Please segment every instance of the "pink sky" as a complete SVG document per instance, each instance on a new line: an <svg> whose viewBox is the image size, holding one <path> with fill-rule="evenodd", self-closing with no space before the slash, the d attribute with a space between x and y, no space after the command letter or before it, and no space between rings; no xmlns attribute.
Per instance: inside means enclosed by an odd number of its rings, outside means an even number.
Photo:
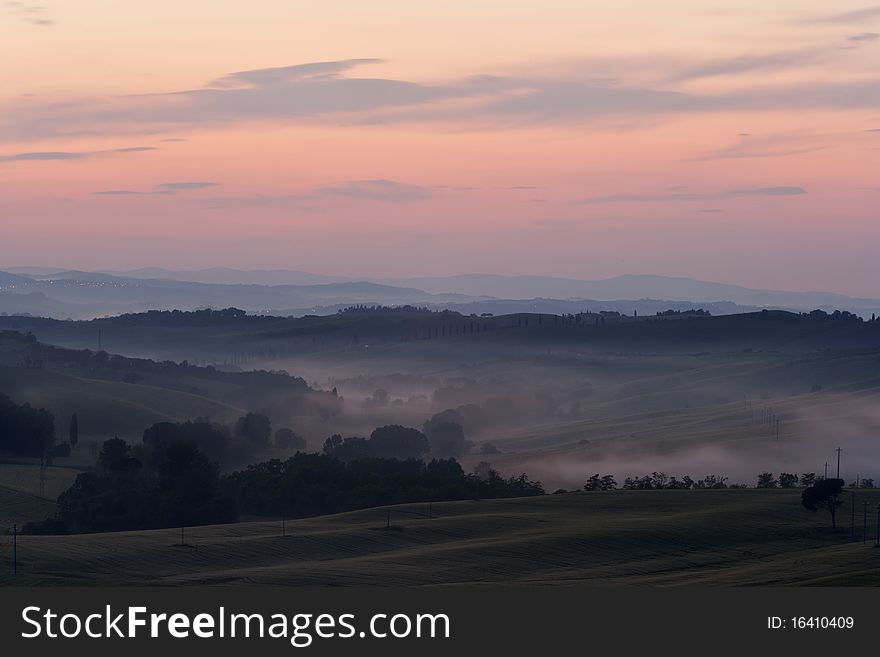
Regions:
<svg viewBox="0 0 880 657"><path fill-rule="evenodd" d="M566 0L417 3L394 0L323 2L204 0L115 3L104 0L0 2L0 266L41 265L88 269L240 267L297 269L354 276L443 275L470 272L555 275L593 279L628 273L679 275L770 288L831 290L880 297L880 73L880 4L802 0L736 2L621 0L613 3Z"/></svg>

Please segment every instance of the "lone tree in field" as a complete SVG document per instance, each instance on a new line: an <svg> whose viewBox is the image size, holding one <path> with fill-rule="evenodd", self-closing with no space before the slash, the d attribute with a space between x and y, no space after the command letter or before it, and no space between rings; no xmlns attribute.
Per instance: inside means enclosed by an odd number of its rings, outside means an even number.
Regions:
<svg viewBox="0 0 880 657"><path fill-rule="evenodd" d="M69 431L69 441L71 448L77 447L78 439L78 418L76 413L73 413L70 420Z"/></svg>
<svg viewBox="0 0 880 657"><path fill-rule="evenodd" d="M827 510L831 515L832 528L836 528L836 514L837 508L843 503L838 499L845 482L841 479L835 479L824 479L816 481L814 485L804 490L802 494L802 505L809 511L816 512L821 508Z"/></svg>

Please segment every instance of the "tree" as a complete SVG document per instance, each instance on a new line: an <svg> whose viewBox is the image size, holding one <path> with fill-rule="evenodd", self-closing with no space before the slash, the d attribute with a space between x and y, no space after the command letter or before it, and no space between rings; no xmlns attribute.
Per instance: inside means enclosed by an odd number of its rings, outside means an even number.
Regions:
<svg viewBox="0 0 880 657"><path fill-rule="evenodd" d="M33 408L27 403L19 405L4 395L0 394L0 449L15 455L45 458L52 455L55 442L55 427L53 414L49 410Z"/></svg>
<svg viewBox="0 0 880 657"><path fill-rule="evenodd" d="M301 450L306 448L307 444L305 439L297 434L292 430L288 428L279 428L274 435L274 446L280 448Z"/></svg>
<svg viewBox="0 0 880 657"><path fill-rule="evenodd" d="M778 483L780 488L796 488L798 481L798 476L795 474L781 472L779 476Z"/></svg>
<svg viewBox="0 0 880 657"><path fill-rule="evenodd" d="M431 452L434 456L442 458L458 457L469 452L472 444L466 439L461 425L453 422L446 422L434 426L429 436Z"/></svg>
<svg viewBox="0 0 880 657"><path fill-rule="evenodd" d="M836 510L843 503L838 499L844 485L844 480L831 478L832 479L823 479L815 482L814 485L804 490L802 494L802 505L809 511L816 512L821 508L827 510L830 514L831 518L832 528L836 528Z"/></svg>
<svg viewBox="0 0 880 657"><path fill-rule="evenodd" d="M725 489L729 487L726 485L727 478L714 475L708 475L702 479L693 483L693 489Z"/></svg>
<svg viewBox="0 0 880 657"><path fill-rule="evenodd" d="M809 473L803 473L800 478L800 482L803 487L807 488L813 486L816 481L816 473L811 472Z"/></svg>
<svg viewBox="0 0 880 657"><path fill-rule="evenodd" d="M73 413L70 419L69 432L69 441L71 448L75 448L78 442L79 433L78 428L78 418L76 413Z"/></svg>
<svg viewBox="0 0 880 657"><path fill-rule="evenodd" d="M271 434L271 423L268 417L257 413L250 412L237 420L234 431L235 435L243 437L250 441L256 447L261 448L268 447Z"/></svg>
<svg viewBox="0 0 880 657"><path fill-rule="evenodd" d="M236 441L231 440L229 428L224 425L210 422L206 419L198 419L180 423L160 422L153 425L143 432L142 443L154 451L161 445L176 442L192 442L211 459L223 465L245 462L254 450L255 446L248 438L240 437Z"/></svg>
<svg viewBox="0 0 880 657"><path fill-rule="evenodd" d="M97 459L97 465L99 470L110 473L117 474L131 474L141 469L142 465L139 460L131 456L131 447L125 440L115 437L104 442Z"/></svg>
<svg viewBox="0 0 880 657"><path fill-rule="evenodd" d="M334 434L327 439L324 444L322 450L324 454L344 462L348 462L368 458L372 456L371 444L367 439L360 437L348 437L343 439L340 434Z"/></svg>
<svg viewBox="0 0 880 657"><path fill-rule="evenodd" d="M453 423L460 425L464 430L465 424L463 413L455 409L447 409L435 414L423 424L423 432L430 438L435 429L442 424Z"/></svg>
<svg viewBox="0 0 880 657"><path fill-rule="evenodd" d="M420 459L430 451L430 445L428 439L421 431L399 425L388 425L375 429L372 433L369 440L372 455L378 458Z"/></svg>
<svg viewBox="0 0 880 657"><path fill-rule="evenodd" d="M757 488L776 488L778 483L773 474L768 472L765 472L759 475L757 483Z"/></svg>
<svg viewBox="0 0 880 657"><path fill-rule="evenodd" d="M597 473L591 476L586 482L583 488L586 491L605 491L617 489L617 483L612 475L601 475Z"/></svg>

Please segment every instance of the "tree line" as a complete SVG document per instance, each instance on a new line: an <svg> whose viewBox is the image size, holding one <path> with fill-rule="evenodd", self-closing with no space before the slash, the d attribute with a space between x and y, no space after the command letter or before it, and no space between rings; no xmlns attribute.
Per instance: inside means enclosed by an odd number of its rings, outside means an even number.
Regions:
<svg viewBox="0 0 880 657"><path fill-rule="evenodd" d="M586 491L637 490L679 489L684 490L723 489L743 489L751 487L744 483L728 483L728 478L717 475L709 475L697 480L686 474L680 478L656 471L650 474L639 477L627 477L620 486L612 474L595 474L588 478L582 489ZM763 489L784 488L811 488L826 478L811 472L799 475L791 473L782 472L776 477L773 473L764 472L758 475L755 488ZM865 477L853 482L849 488L874 489L874 479Z"/></svg>
<svg viewBox="0 0 880 657"><path fill-rule="evenodd" d="M140 445L132 445L117 437L103 442L93 470L79 474L73 485L58 497L58 510L54 518L25 526L26 533L72 533L131 530L236 522L241 513L298 518L393 504L440 500L487 499L545 494L542 485L525 474L507 479L484 463L467 475L454 457L425 459L425 435L416 430L392 425L375 430L369 439L357 439L370 447L367 453L341 453L337 445L352 445L352 441L328 439L324 453L298 452L287 460L273 459L224 475L219 464L230 457L230 449L243 441L262 445L268 442L270 429L267 417L251 413L239 419L232 428L209 422L157 423L145 431ZM286 428L275 432L275 440L299 438Z"/></svg>

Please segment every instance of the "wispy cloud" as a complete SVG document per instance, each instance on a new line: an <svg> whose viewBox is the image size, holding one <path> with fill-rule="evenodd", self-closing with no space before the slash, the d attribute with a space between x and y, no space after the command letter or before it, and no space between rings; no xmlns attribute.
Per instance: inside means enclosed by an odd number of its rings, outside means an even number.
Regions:
<svg viewBox="0 0 880 657"><path fill-rule="evenodd" d="M557 75L519 77L479 75L433 84L403 80L356 76L358 68L379 62L375 59L357 59L243 71L221 76L201 88L161 94L89 99L85 101L48 104L25 102L0 109L0 140L42 139L59 135L151 133L201 126L222 127L244 122L393 124L423 122L469 123L496 126L536 123L584 122L611 117L635 120L667 115L814 108L876 108L880 103L880 78L832 82L738 86L731 90L697 93L676 88L676 82L756 68L804 64L805 53L756 56L687 69L652 86L645 83L602 80L588 63Z"/></svg>
<svg viewBox="0 0 880 657"><path fill-rule="evenodd" d="M812 63L822 58L828 50L824 48L768 53L722 59L686 69L672 76L672 81L687 81L713 77L746 73L752 73L758 71L769 72L799 67Z"/></svg>
<svg viewBox="0 0 880 657"><path fill-rule="evenodd" d="M679 192L645 193L624 193L598 196L586 199L581 203L592 204L623 203L689 202L694 201L720 200L738 197L761 196L769 196L773 197L802 195L808 193L804 188L797 186L772 186L733 190L718 192L701 192L697 193Z"/></svg>
<svg viewBox="0 0 880 657"><path fill-rule="evenodd" d="M44 151L24 152L7 155L0 155L0 163L9 162L36 161L61 161L78 160L98 156L143 152L158 150L154 147L137 146L116 149L93 151Z"/></svg>
<svg viewBox="0 0 880 657"><path fill-rule="evenodd" d="M323 187L316 190L318 195L326 197L340 197L358 200L368 200L394 202L418 200L427 198L431 195L423 188L418 186L400 183L392 180L380 179L360 180L349 181L340 185Z"/></svg>
<svg viewBox="0 0 880 657"><path fill-rule="evenodd" d="M250 207L262 208L289 207L305 211L313 212L324 202L336 200L353 200L359 202L400 202L415 201L430 198L433 194L426 188L419 186L386 179L367 179L349 181L305 191L280 194L260 194L248 196L209 199L209 207L215 209Z"/></svg>
<svg viewBox="0 0 880 657"><path fill-rule="evenodd" d="M428 190L420 186L385 179L350 180L341 184L322 187L301 193L260 195L220 198L214 197L207 199L211 208L242 207L266 207L290 205L308 209L317 201L333 199L347 199L359 201L395 202L415 201L428 198L432 195ZM202 181L163 182L148 190L118 189L103 190L92 193L98 196L140 196L173 195L183 192L205 190L219 186L217 182Z"/></svg>
<svg viewBox="0 0 880 657"><path fill-rule="evenodd" d="M871 42L880 41L880 33L870 32L867 32L848 36L847 39L852 42Z"/></svg>
<svg viewBox="0 0 880 657"><path fill-rule="evenodd" d="M729 146L702 154L691 159L691 161L710 161L714 160L785 157L815 152L824 149L824 145L816 143L816 137L799 134L776 134L757 136L746 133L739 133L740 141Z"/></svg>
<svg viewBox="0 0 880 657"><path fill-rule="evenodd" d="M217 186L218 184L214 182L208 182L196 181L188 182L168 182L159 184L149 191L140 191L125 189L102 190L93 193L94 195L103 196L131 196L154 195L173 195L183 191L199 190Z"/></svg>
<svg viewBox="0 0 880 657"><path fill-rule="evenodd" d="M32 25L43 27L49 27L55 24L55 21L48 17L45 7L17 1L7 1L2 4L3 8L17 16L21 19Z"/></svg>
<svg viewBox="0 0 880 657"><path fill-rule="evenodd" d="M217 183L211 182L195 181L197 182L172 182L162 183L157 186L159 191L166 193L175 193L179 191L194 190L198 190L217 186Z"/></svg>
<svg viewBox="0 0 880 657"><path fill-rule="evenodd" d="M209 83L207 88L218 88L222 89L246 87L275 86L297 81L310 80L328 80L337 79L342 74L354 68L365 65L382 63L383 60L376 58L361 58L357 59L317 62L280 67L257 69L230 73Z"/></svg>
<svg viewBox="0 0 880 657"><path fill-rule="evenodd" d="M729 193L735 196L793 196L806 194L807 192L804 188L797 186L774 186L772 187L762 187L749 189L735 190Z"/></svg>
<svg viewBox="0 0 880 657"><path fill-rule="evenodd" d="M26 152L3 156L0 156L0 162L31 161L47 161L66 160L81 159L90 155L89 153L77 152L44 151L42 152Z"/></svg>
<svg viewBox="0 0 880 657"><path fill-rule="evenodd" d="M311 203L316 197L305 194L287 194L265 195L258 194L249 196L227 197L216 197L209 199L207 207L211 209L260 208L293 208L300 211L313 212L317 210Z"/></svg>
<svg viewBox="0 0 880 657"><path fill-rule="evenodd" d="M676 201L700 201L718 197L714 195L687 193L658 193L654 194L636 193L619 193L592 197L584 200L583 203L592 204L617 203L646 203Z"/></svg>
<svg viewBox="0 0 880 657"><path fill-rule="evenodd" d="M880 17L880 5L871 5L859 9L823 15L811 18L806 22L821 23L854 23Z"/></svg>

